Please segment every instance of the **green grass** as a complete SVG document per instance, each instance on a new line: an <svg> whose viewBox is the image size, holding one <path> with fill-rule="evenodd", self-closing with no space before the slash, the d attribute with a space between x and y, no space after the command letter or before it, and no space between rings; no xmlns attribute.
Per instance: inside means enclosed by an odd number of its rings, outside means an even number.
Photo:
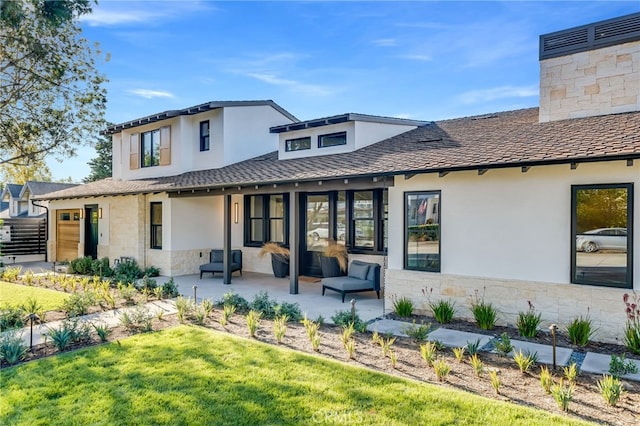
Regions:
<svg viewBox="0 0 640 426"><path fill-rule="evenodd" d="M581 424L569 418L452 390L399 378L261 343L191 326L180 326L160 332L135 336L113 344L84 349L10 368L0 370L0 423L16 425L73 424L168 424L173 425L224 424L235 425L278 424L365 424L369 425L444 424L519 424L524 425Z"/></svg>
<svg viewBox="0 0 640 426"><path fill-rule="evenodd" d="M45 311L58 310L63 303L69 296L69 294L53 290L37 287L33 287L0 281L0 307L8 304L12 306L18 306L25 302L28 298L35 298L42 306Z"/></svg>

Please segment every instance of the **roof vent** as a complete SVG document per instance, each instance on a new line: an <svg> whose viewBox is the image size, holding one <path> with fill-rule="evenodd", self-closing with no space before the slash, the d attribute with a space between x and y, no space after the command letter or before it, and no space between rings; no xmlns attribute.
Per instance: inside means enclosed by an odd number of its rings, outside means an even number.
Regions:
<svg viewBox="0 0 640 426"><path fill-rule="evenodd" d="M494 114L486 114L488 115L484 115L471 117L471 120L483 120L488 119L497 118L498 116Z"/></svg>
<svg viewBox="0 0 640 426"><path fill-rule="evenodd" d="M419 140L415 141L415 143L431 143L444 141L442 137L439 138L434 138Z"/></svg>
<svg viewBox="0 0 640 426"><path fill-rule="evenodd" d="M640 13L633 14L569 29L543 35L540 36L540 59L547 59L624 43L627 42L640 40Z"/></svg>

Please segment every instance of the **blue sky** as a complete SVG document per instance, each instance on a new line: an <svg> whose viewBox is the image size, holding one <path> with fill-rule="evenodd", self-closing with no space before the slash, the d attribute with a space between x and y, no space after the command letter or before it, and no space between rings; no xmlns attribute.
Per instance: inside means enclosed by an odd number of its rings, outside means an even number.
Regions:
<svg viewBox="0 0 640 426"><path fill-rule="evenodd" d="M456 1L364 2L279 1L275 2L203 1L123 1L101 0L91 16L84 17L81 24L86 38L97 42L112 58L99 67L109 78L107 120L118 123L166 110L183 108L213 100L271 99L302 120L350 112L428 120L435 120L535 106L538 102L538 36L543 34L640 11L640 1L550 1L460 2ZM96 155L92 148L82 148L78 157L60 162L48 161L55 179L71 178L77 182L90 173L86 162Z"/></svg>

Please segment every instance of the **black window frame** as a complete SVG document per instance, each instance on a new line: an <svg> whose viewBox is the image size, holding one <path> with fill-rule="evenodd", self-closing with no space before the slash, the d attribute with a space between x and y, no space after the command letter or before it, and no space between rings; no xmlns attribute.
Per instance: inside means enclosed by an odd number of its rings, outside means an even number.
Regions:
<svg viewBox="0 0 640 426"><path fill-rule="evenodd" d="M317 145L318 143L318 148L329 148L337 146L342 146L347 144L347 134L346 130L341 132L337 132L328 134L320 135L318 136ZM339 136L343 136L344 138L344 143L335 144L331 145L323 145L323 139L326 138L332 137L336 137Z"/></svg>
<svg viewBox="0 0 640 426"><path fill-rule="evenodd" d="M311 137L309 136L305 136L307 137L302 137L290 139L285 140L285 151L288 152L293 152L312 149L311 148ZM308 142L308 146L301 148L291 149L291 143L294 142L302 141L303 140L307 140Z"/></svg>
<svg viewBox="0 0 640 426"><path fill-rule="evenodd" d="M601 287L628 289L633 289L633 268L634 264L633 259L633 233L634 205L634 183L608 183L606 184L584 184L571 186L571 222L570 247L571 251L570 256L571 261L570 274L570 281L572 284L596 286ZM627 258L626 283L618 285L611 283L596 282L588 279L584 280L577 277L577 249L576 245L577 227L577 210L576 206L577 198L577 192L580 190L588 190L591 189L627 189Z"/></svg>
<svg viewBox="0 0 640 426"><path fill-rule="evenodd" d="M289 210L289 193L274 193L272 194L253 194L244 196L244 246L249 247L260 247L266 243L272 241L271 230L272 220L283 220L284 241L281 244L286 247L289 247L289 227L290 223ZM283 210L284 216L271 217L270 212L270 202L272 196L283 197L284 208ZM251 225L254 220L260 220L262 224L262 240L251 240ZM251 197L262 197L262 213L260 217L251 215Z"/></svg>
<svg viewBox="0 0 640 426"><path fill-rule="evenodd" d="M162 250L162 202L151 202L150 205L150 248ZM154 208L160 207L160 223L154 223ZM160 235L160 242L158 245L157 237L159 231Z"/></svg>
<svg viewBox="0 0 640 426"><path fill-rule="evenodd" d="M376 189L348 190L345 191L346 213L345 245L349 248L349 252L355 254L386 255L387 249L384 236L386 224L384 220L385 205L385 194L388 190L385 188L374 188ZM356 237L356 222L359 220L372 220L367 218L355 218L354 211L354 200L356 192L373 192L373 246L355 246ZM335 203L337 203L338 199L337 195L339 191L335 191L335 196L329 198L329 202L334 204L333 212L337 211ZM330 235L337 235L337 229L334 230L330 229ZM333 219L334 228L338 225L335 216Z"/></svg>
<svg viewBox="0 0 640 426"><path fill-rule="evenodd" d="M200 121L199 126L199 146L201 152L210 150L210 120L203 120L205 121ZM206 133L205 135L203 127L206 123Z"/></svg>
<svg viewBox="0 0 640 426"><path fill-rule="evenodd" d="M418 271L440 273L442 265L442 213L442 190L427 190L423 191L404 191L403 214L403 231L404 235L403 250L403 268L406 270L413 270ZM438 258L437 267L431 268L421 268L409 265L408 251L409 235L408 216L409 196L414 195L437 195L438 197Z"/></svg>
<svg viewBox="0 0 640 426"><path fill-rule="evenodd" d="M144 168L160 166L160 146L161 134L160 129L154 129L140 134L140 167ZM145 154L145 137L148 133L151 137L149 146L151 163L149 164L145 164L146 155ZM156 150L154 149L154 145L157 145L157 156L156 154ZM157 141L156 143L154 135L157 135ZM155 163L153 160L155 157L157 160Z"/></svg>

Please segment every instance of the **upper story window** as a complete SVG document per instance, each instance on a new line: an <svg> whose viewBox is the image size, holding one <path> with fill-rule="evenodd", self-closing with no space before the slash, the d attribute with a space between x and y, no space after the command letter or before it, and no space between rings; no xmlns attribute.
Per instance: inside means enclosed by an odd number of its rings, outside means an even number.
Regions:
<svg viewBox="0 0 640 426"><path fill-rule="evenodd" d="M199 141L200 147L200 151L208 151L210 148L210 123L208 120L200 122L199 126L200 132L199 131L200 136Z"/></svg>
<svg viewBox="0 0 640 426"><path fill-rule="evenodd" d="M154 130L152 131L142 133L141 143L142 161L141 166L144 167L158 166L160 162L160 130Z"/></svg>
<svg viewBox="0 0 640 426"><path fill-rule="evenodd" d="M285 141L285 150L288 152L292 151L307 150L311 148L311 137L303 137L301 138L289 139Z"/></svg>
<svg viewBox="0 0 640 426"><path fill-rule="evenodd" d="M141 168L167 165L171 164L171 133L170 126L163 126L161 128L141 133L134 133L130 134L129 151L130 158L129 165L130 170Z"/></svg>
<svg viewBox="0 0 640 426"><path fill-rule="evenodd" d="M318 148L330 147L334 146L345 145L347 144L346 132L341 132L337 133L323 135L318 136Z"/></svg>
<svg viewBox="0 0 640 426"><path fill-rule="evenodd" d="M440 272L440 191L428 191L423 192L405 192L405 256L404 265L405 269L435 272Z"/></svg>
<svg viewBox="0 0 640 426"><path fill-rule="evenodd" d="M572 283L624 288L633 288L632 268L633 264L633 207L633 184L572 185L572 227L571 241L572 251L571 278Z"/></svg>

